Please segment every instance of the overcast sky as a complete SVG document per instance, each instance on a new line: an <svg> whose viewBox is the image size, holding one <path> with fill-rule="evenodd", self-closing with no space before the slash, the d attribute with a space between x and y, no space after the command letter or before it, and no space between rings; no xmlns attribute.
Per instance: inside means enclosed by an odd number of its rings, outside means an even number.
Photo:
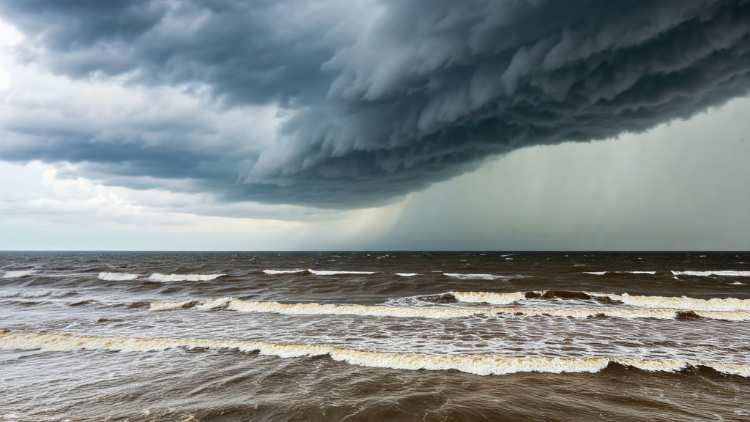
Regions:
<svg viewBox="0 0 750 422"><path fill-rule="evenodd" d="M36 0L0 4L0 249L299 250L303 249L702 250L750 250L750 3L739 1L657 1L648 3L579 1L575 5L549 1L415 1L375 0L303 2L181 1L66 2Z"/></svg>

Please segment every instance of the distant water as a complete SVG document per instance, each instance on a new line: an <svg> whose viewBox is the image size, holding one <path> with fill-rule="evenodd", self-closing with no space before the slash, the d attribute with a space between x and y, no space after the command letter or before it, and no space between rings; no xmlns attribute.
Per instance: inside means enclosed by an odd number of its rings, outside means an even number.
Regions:
<svg viewBox="0 0 750 422"><path fill-rule="evenodd" d="M640 253L636 254L460 253L27 253L0 253L0 421L293 421L634 420L750 420L750 253Z"/></svg>

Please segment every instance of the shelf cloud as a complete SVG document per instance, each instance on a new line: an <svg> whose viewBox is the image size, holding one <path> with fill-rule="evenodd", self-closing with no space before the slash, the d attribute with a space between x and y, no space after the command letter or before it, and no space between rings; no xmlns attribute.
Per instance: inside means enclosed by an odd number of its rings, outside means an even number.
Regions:
<svg viewBox="0 0 750 422"><path fill-rule="evenodd" d="M91 177L104 183L135 188L154 186L175 191L210 193L224 201L250 201L307 205L331 208L353 208L381 204L478 167L485 159L528 146L599 140L648 129L665 122L688 117L747 93L750 88L750 0L591 1L495 0L272 1L206 0L76 1L32 0L0 3L0 16L24 34L24 41L13 50L19 65L45 70L48 85L26 80L23 93L4 99L0 159L12 161L70 162ZM96 94L107 89L106 101Z"/></svg>

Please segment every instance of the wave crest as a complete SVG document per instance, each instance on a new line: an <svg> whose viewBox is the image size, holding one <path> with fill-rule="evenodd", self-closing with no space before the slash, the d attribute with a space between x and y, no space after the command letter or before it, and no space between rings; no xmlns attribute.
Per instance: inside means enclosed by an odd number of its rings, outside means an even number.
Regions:
<svg viewBox="0 0 750 422"><path fill-rule="evenodd" d="M311 274L321 276L345 275L371 275L376 273L373 271L364 271L332 270L318 270L308 269L307 271Z"/></svg>
<svg viewBox="0 0 750 422"><path fill-rule="evenodd" d="M443 273L445 276L462 280L489 280L504 279L508 279L515 278L512 276L501 275L493 274L489 274L479 273L475 274L467 273Z"/></svg>
<svg viewBox="0 0 750 422"><path fill-rule="evenodd" d="M38 349L54 351L72 351L80 349L145 352L177 348L196 349L231 349L284 358L322 356L327 355L334 360L360 366L409 370L453 370L480 375L502 375L523 372L558 373L593 373L601 371L611 364L618 364L652 372L676 372L691 367L704 366L726 374L750 377L750 365L675 359L647 359L624 357L601 357L509 356L493 354L470 355L384 352L346 348L328 344L286 344L263 341L157 337L91 336L67 334L46 334L0 330L0 347L6 349Z"/></svg>
<svg viewBox="0 0 750 422"><path fill-rule="evenodd" d="M108 281L129 281L137 279L139 276L139 274L125 273L104 272L100 272L97 278L101 280Z"/></svg>
<svg viewBox="0 0 750 422"><path fill-rule="evenodd" d="M29 276L34 274L37 272L34 270L18 270L16 271L5 271L2 278L7 279L20 278Z"/></svg>
<svg viewBox="0 0 750 422"><path fill-rule="evenodd" d="M684 276L707 277L713 276L728 277L750 277L750 271L736 270L718 270L696 271L674 271L674 270L670 272L675 276Z"/></svg>
<svg viewBox="0 0 750 422"><path fill-rule="evenodd" d="M268 275L289 274L303 273L307 271L304 269L284 269L280 270L274 269L264 269L263 272L264 273Z"/></svg>
<svg viewBox="0 0 750 422"><path fill-rule="evenodd" d="M154 273L149 276L149 281L164 282L170 282L193 281L211 281L221 277L227 276L224 274L168 274Z"/></svg>
<svg viewBox="0 0 750 422"><path fill-rule="evenodd" d="M585 318L611 317L629 319L653 318L658 319L680 319L689 320L702 318L735 321L750 321L750 311L724 311L686 310L662 308L631 308L614 306L574 307L495 306L479 307L439 306L402 306L305 303L283 303L272 301L249 301L233 298L221 298L203 302L190 301L180 302L157 302L150 310L168 310L195 307L201 310L223 309L248 313L275 313L285 315L344 315L405 318L430 318L439 319L462 318L477 316L486 316L490 317L501 316ZM191 302L190 306L184 305Z"/></svg>

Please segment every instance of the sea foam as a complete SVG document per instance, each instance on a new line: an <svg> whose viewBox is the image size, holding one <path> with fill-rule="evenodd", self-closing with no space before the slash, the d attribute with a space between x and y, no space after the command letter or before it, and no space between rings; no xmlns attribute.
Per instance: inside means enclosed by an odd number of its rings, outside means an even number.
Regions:
<svg viewBox="0 0 750 422"><path fill-rule="evenodd" d="M303 273L307 271L304 269L266 269L262 272L268 275L290 274Z"/></svg>
<svg viewBox="0 0 750 422"><path fill-rule="evenodd" d="M29 276L34 274L37 272L34 270L20 270L16 271L5 271L2 278L7 279L20 278Z"/></svg>
<svg viewBox="0 0 750 422"><path fill-rule="evenodd" d="M717 270L695 271L674 271L674 270L670 272L675 276L684 276L707 277L711 276L730 277L750 277L750 271L734 270Z"/></svg>
<svg viewBox="0 0 750 422"><path fill-rule="evenodd" d="M370 275L376 273L373 271L358 271L336 270L319 270L307 269L310 274L321 276L346 275Z"/></svg>
<svg viewBox="0 0 750 422"><path fill-rule="evenodd" d="M233 298L220 298L202 302L195 301L173 302L155 302L150 310L168 310L195 307L202 310L221 309L247 313L275 313L285 315L342 315L405 318L426 318L439 319L462 318L477 316L561 317L574 318L612 317L630 319L652 318L659 319L676 319L682 310L669 308L636 308L616 306L596 306L592 307L574 306L502 306L472 307L448 306L401 306L311 303L283 303L272 301L249 301ZM736 321L750 321L750 311L738 311L690 310L700 318ZM508 303L514 297L493 298L486 294L485 299L498 301L504 300ZM472 298L471 294L464 297Z"/></svg>
<svg viewBox="0 0 750 422"><path fill-rule="evenodd" d="M149 281L166 282L195 281L209 281L214 280L218 278L226 276L226 274L168 274L154 273L149 276Z"/></svg>
<svg viewBox="0 0 750 422"><path fill-rule="evenodd" d="M137 279L139 276L139 274L125 273L103 272L98 273L98 279L106 281L128 281Z"/></svg>
<svg viewBox="0 0 750 422"><path fill-rule="evenodd" d="M736 363L697 361L678 359L647 359L628 357L604 356L562 357L552 356L510 356L495 354L482 354L472 355L448 354L404 353L354 349L328 344L289 344L247 340L153 337L94 336L63 334L0 331L0 348L20 350L73 351L82 349L93 350L146 352L180 348L194 349L236 350L283 358L327 356L334 360L360 366L409 370L453 370L480 375L501 375L524 372L558 373L596 373L615 363L651 372L675 372L691 367L704 366L726 374L750 377L750 366Z"/></svg>
<svg viewBox="0 0 750 422"><path fill-rule="evenodd" d="M469 273L442 273L448 277L455 278L463 280L486 280L507 279L514 278L510 276L492 274L476 273L475 274Z"/></svg>

